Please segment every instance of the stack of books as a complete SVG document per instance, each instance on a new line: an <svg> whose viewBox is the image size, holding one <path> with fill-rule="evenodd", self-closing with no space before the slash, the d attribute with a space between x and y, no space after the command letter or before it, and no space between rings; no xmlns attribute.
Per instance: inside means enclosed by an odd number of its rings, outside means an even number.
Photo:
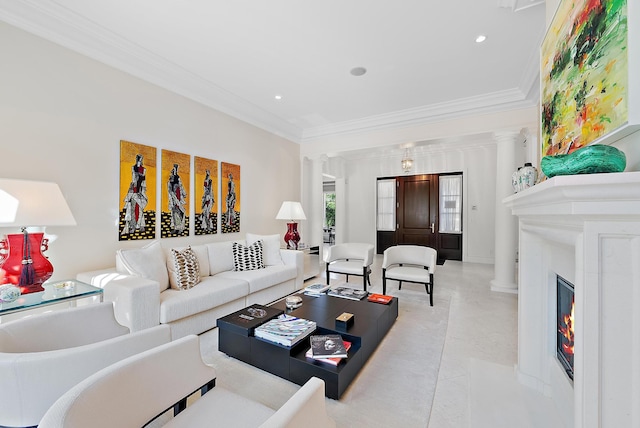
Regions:
<svg viewBox="0 0 640 428"><path fill-rule="evenodd" d="M310 336L310 340L311 348L307 351L305 355L307 358L311 358L337 366L344 358L347 358L347 353L351 346L351 342L343 340L341 336L337 334L329 334L325 335L314 335Z"/></svg>
<svg viewBox="0 0 640 428"><path fill-rule="evenodd" d="M307 286L304 290L304 295L318 296L323 293L327 291L330 287L330 285L320 284L322 283L318 283Z"/></svg>
<svg viewBox="0 0 640 428"><path fill-rule="evenodd" d="M284 346L290 347L294 345L311 333L316 330L316 322L284 314L255 328L254 332L254 336L265 340L280 344Z"/></svg>
<svg viewBox="0 0 640 428"><path fill-rule="evenodd" d="M336 287L329 290L327 294L331 296L349 299L354 300L361 300L367 296L369 292L362 290L358 290L347 287Z"/></svg>

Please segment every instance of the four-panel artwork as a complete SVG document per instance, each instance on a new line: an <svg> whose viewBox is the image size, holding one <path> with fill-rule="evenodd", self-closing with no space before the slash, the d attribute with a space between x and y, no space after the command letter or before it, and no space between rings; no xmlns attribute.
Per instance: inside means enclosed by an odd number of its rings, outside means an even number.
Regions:
<svg viewBox="0 0 640 428"><path fill-rule="evenodd" d="M122 140L120 144L119 241L156 239L156 221L160 220L160 233L162 238L189 236L192 221L195 235L217 234L220 227L222 233L240 232L240 166L195 156L192 168L190 155L163 149L159 160L157 148ZM158 165L160 165L160 186L157 185ZM190 198L193 198L193 217L191 213ZM193 174L193 189L189 186Z"/></svg>

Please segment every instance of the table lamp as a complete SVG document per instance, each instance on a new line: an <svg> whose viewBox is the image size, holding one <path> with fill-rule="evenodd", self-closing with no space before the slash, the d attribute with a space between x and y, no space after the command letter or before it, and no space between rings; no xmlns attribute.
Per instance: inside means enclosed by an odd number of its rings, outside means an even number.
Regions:
<svg viewBox="0 0 640 428"><path fill-rule="evenodd" d="M284 237L284 240L287 245L287 249L298 249L298 243L300 240L300 236L297 230L297 222L294 220L307 220L300 202L290 201L284 201L281 206L279 211L277 214L276 219L281 220L289 220L287 224L287 231Z"/></svg>
<svg viewBox="0 0 640 428"><path fill-rule="evenodd" d="M45 290L41 285L53 274L53 266L43 253L48 249L48 239L44 238L44 232L29 232L27 227L38 226L59 226L76 225L75 220L57 183L24 180L8 179L0 178L0 227L17 227L21 228L21 233L7 234L0 242L0 268L5 271L5 281L18 286L23 294ZM4 200L9 201L10 205L5 206Z"/></svg>

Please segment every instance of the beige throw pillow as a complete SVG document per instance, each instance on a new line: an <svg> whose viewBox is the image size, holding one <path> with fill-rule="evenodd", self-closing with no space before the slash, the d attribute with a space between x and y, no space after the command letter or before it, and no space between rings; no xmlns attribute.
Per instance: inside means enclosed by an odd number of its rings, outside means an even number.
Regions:
<svg viewBox="0 0 640 428"><path fill-rule="evenodd" d="M190 246L182 250L171 249L173 266L172 274L170 278L171 288L178 290L185 290L193 287L200 282L200 275L198 258Z"/></svg>

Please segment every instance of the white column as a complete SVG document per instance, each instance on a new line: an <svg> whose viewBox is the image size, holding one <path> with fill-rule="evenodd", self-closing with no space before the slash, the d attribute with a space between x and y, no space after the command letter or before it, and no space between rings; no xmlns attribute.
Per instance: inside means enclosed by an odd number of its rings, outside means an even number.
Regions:
<svg viewBox="0 0 640 428"><path fill-rule="evenodd" d="M511 178L513 173L517 168L515 158L517 145L523 141L519 132L513 131L494 133L497 144L496 198L495 217L495 253L494 278L491 282L491 290L518 294L518 289L516 281L516 254L518 246L518 227L517 218L511 214L511 210L501 202L504 198L513 194Z"/></svg>
<svg viewBox="0 0 640 428"><path fill-rule="evenodd" d="M301 232L301 241L310 246L322 245L323 200L322 179L322 167L325 160L321 157L312 159L304 158L303 163L303 168L305 169L302 202L307 220L302 222L305 226Z"/></svg>

